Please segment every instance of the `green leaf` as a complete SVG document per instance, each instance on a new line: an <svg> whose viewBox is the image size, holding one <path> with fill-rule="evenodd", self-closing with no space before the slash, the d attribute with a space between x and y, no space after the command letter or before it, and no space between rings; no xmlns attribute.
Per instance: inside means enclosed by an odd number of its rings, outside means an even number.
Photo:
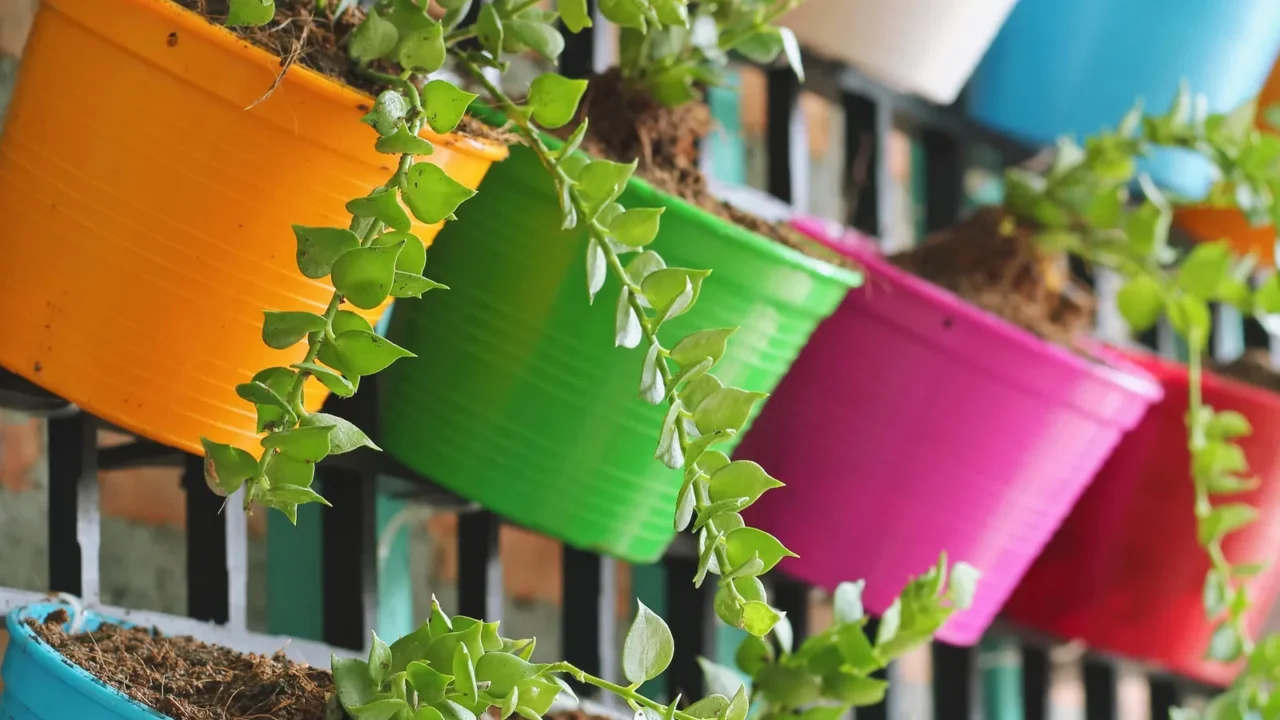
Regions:
<svg viewBox="0 0 1280 720"><path fill-rule="evenodd" d="M745 604L743 608L744 629L752 635L763 636L772 630L784 616L766 603L758 601L750 601Z"/></svg>
<svg viewBox="0 0 1280 720"><path fill-rule="evenodd" d="M641 5L634 0L599 0L599 9L602 15L611 22L621 27L627 27L634 28L643 32L647 27L644 12Z"/></svg>
<svg viewBox="0 0 1280 720"><path fill-rule="evenodd" d="M307 462L318 462L330 454L330 436L334 429L332 426L313 426L311 427L301 427L290 430L268 434L261 439L262 447L269 449L277 449L296 460Z"/></svg>
<svg viewBox="0 0 1280 720"><path fill-rule="evenodd" d="M713 503L738 498L745 498L748 505L753 504L766 490L783 487L783 483L771 477L760 465L751 461L742 460L733 462L715 471L710 480L710 497Z"/></svg>
<svg viewBox="0 0 1280 720"><path fill-rule="evenodd" d="M821 679L800 668L776 664L764 666L756 678L755 690L761 693L765 699L789 709L801 707L817 700L822 690Z"/></svg>
<svg viewBox="0 0 1280 720"><path fill-rule="evenodd" d="M1243 503L1226 503L1213 507L1207 514L1198 518L1197 531L1198 538L1201 545L1207 545L1251 523L1257 519L1257 510L1253 506Z"/></svg>
<svg viewBox="0 0 1280 720"><path fill-rule="evenodd" d="M434 153L434 147L429 141L414 134L402 119L397 124L393 133L379 138L375 143L375 150L383 154L425 156Z"/></svg>
<svg viewBox="0 0 1280 720"><path fill-rule="evenodd" d="M373 329L369 322L359 315L348 310L339 310L332 321L332 332L336 336L352 330L360 330L373 333ZM326 365L344 373L357 390L359 385L359 376L347 372L338 358L336 348L331 341L326 340L321 343L317 358Z"/></svg>
<svg viewBox="0 0 1280 720"><path fill-rule="evenodd" d="M273 404L257 404L257 429L259 433L266 431L281 429L287 425L292 425L295 419L292 409L281 408ZM289 393L296 378L295 374L292 370L282 367L274 367L262 370L253 376L252 381L263 384L282 398Z"/></svg>
<svg viewBox="0 0 1280 720"><path fill-rule="evenodd" d="M1218 625L1211 637L1207 654L1207 658L1221 662L1228 663L1233 662L1241 656L1242 650L1240 638L1231 624L1225 621Z"/></svg>
<svg viewBox="0 0 1280 720"><path fill-rule="evenodd" d="M784 43L781 33L777 27L766 26L737 43L732 49L736 50L755 62L763 64L772 63L784 49Z"/></svg>
<svg viewBox="0 0 1280 720"><path fill-rule="evenodd" d="M434 73L443 66L447 50L445 42L443 25L437 22L431 22L408 33L400 42L398 52L399 63L403 69L424 73Z"/></svg>
<svg viewBox="0 0 1280 720"><path fill-rule="evenodd" d="M859 707L875 705L883 701L888 687L888 682L881 679L861 676L845 672L840 672L823 678L823 695Z"/></svg>
<svg viewBox="0 0 1280 720"><path fill-rule="evenodd" d="M594 238L589 238L587 244L586 271L587 287L589 295L589 303L593 303L595 297L603 286L608 274L607 263L607 258L604 251L598 241Z"/></svg>
<svg viewBox="0 0 1280 720"><path fill-rule="evenodd" d="M1142 274L1131 278L1117 293L1116 300L1119 311L1134 331L1142 332L1155 325L1163 311L1165 301L1162 289L1158 281L1148 275Z"/></svg>
<svg viewBox="0 0 1280 720"><path fill-rule="evenodd" d="M976 568L966 562L958 562L952 567L949 586L950 594L953 602L957 608L962 610L971 607L977 591L977 584L981 574Z"/></svg>
<svg viewBox="0 0 1280 720"><path fill-rule="evenodd" d="M660 461L673 470L681 468L684 463L684 454L678 435L677 423L681 421L680 411L684 408L679 400L675 400L670 403L664 419L655 456ZM688 503L689 512L692 513L692 495L687 500L681 496L679 502L681 509ZM683 524L677 520L677 525L688 526L687 518ZM684 527L678 527L676 531L682 531Z"/></svg>
<svg viewBox="0 0 1280 720"><path fill-rule="evenodd" d="M262 337L265 344L274 349L286 349L301 341L310 333L323 330L327 324L324 318L313 313L292 311L284 312L265 311Z"/></svg>
<svg viewBox="0 0 1280 720"><path fill-rule="evenodd" d="M475 191L464 186L451 178L443 169L428 163L417 163L408 170L405 184L401 191L405 204L417 219L424 223L431 224L437 223L451 217L460 204L475 195Z"/></svg>
<svg viewBox="0 0 1280 720"><path fill-rule="evenodd" d="M1200 299L1209 299L1215 297L1216 291L1229 270L1231 257L1228 247L1223 243L1198 243L1184 259L1179 268L1177 278L1178 284L1185 290Z"/></svg>
<svg viewBox="0 0 1280 720"><path fill-rule="evenodd" d="M448 289L446 286L419 275L404 272L395 271L390 295L397 298L418 297L433 289Z"/></svg>
<svg viewBox="0 0 1280 720"><path fill-rule="evenodd" d="M665 396L666 390L663 378L659 370L660 366L659 352L661 347L656 344L650 346L643 364L639 392L640 397L651 404L659 404Z"/></svg>
<svg viewBox="0 0 1280 720"><path fill-rule="evenodd" d="M696 660L703 672L707 692L724 696L736 696L738 692L744 688L744 684L738 674L730 668L718 664L699 656Z"/></svg>
<svg viewBox="0 0 1280 720"><path fill-rule="evenodd" d="M770 571L783 557L798 557L784 546L772 535L756 528L744 527L731 531L726 537L726 552L731 566L736 566L751 559L753 555L758 555L765 566L765 572Z"/></svg>
<svg viewBox="0 0 1280 720"><path fill-rule="evenodd" d="M730 702L729 698L719 694L712 694L694 703L685 709L685 713L693 717L706 719L717 718L727 710Z"/></svg>
<svg viewBox="0 0 1280 720"><path fill-rule="evenodd" d="M637 208L626 211L612 221L609 225L609 230L613 237L619 242L630 247L639 248L649 244L655 239L659 229L661 216L664 212L665 208Z"/></svg>
<svg viewBox="0 0 1280 720"><path fill-rule="evenodd" d="M592 22L587 0L558 0L557 7L560 16L566 27L575 34L586 28L592 27Z"/></svg>
<svg viewBox="0 0 1280 720"><path fill-rule="evenodd" d="M400 36L395 25L375 11L370 11L364 20L352 34L349 46L349 55L359 63L368 63L386 57L394 51Z"/></svg>
<svg viewBox="0 0 1280 720"><path fill-rule="evenodd" d="M836 588L833 599L833 607L836 624L853 623L861 621L865 614L862 598L863 589L865 585L864 579L852 582L842 582Z"/></svg>
<svg viewBox="0 0 1280 720"><path fill-rule="evenodd" d="M1168 237L1172 221L1172 212L1149 201L1127 215L1126 224L1127 234L1136 251L1143 255L1160 255L1168 245Z"/></svg>
<svg viewBox="0 0 1280 720"><path fill-rule="evenodd" d="M460 693L469 704L475 704L479 697L475 673L475 669L471 655L465 643L459 643L455 648L452 666L454 673L454 688L456 692Z"/></svg>
<svg viewBox="0 0 1280 720"><path fill-rule="evenodd" d="M713 364L719 361L726 350L728 340L738 329L737 327L699 331L691 334L679 341L671 351L670 355L673 360L685 367L698 364L705 358L710 358Z"/></svg>
<svg viewBox="0 0 1280 720"><path fill-rule="evenodd" d="M579 104L588 84L588 80L569 79L555 73L546 73L534 79L531 84L528 97L528 104L537 123L547 129L558 129L572 121L577 112Z"/></svg>
<svg viewBox="0 0 1280 720"><path fill-rule="evenodd" d="M364 432L345 419L325 413L311 413L301 419L300 424L305 427L326 426L332 426L334 429L330 436L330 454L342 454L356 449L360 447L368 447L374 450L381 450L378 446L371 441Z"/></svg>
<svg viewBox="0 0 1280 720"><path fill-rule="evenodd" d="M503 652L488 652L476 662L476 679L481 682L490 682L489 693L496 697L504 697L521 682L537 676L543 667L529 662L515 655Z"/></svg>
<svg viewBox="0 0 1280 720"><path fill-rule="evenodd" d="M207 486L217 495L225 497L235 492L247 480L257 474L259 466L257 459L245 450L229 445L215 442L202 437L201 442L205 453L204 474Z"/></svg>
<svg viewBox="0 0 1280 720"><path fill-rule="evenodd" d="M349 712L370 702L378 691L372 680L369 666L365 661L353 658L340 659L333 655L331 662L331 668L338 698L341 705Z"/></svg>
<svg viewBox="0 0 1280 720"><path fill-rule="evenodd" d="M408 232L411 228L411 220L399 202L396 193L381 186L365 197L354 199L346 203L345 210L355 216L361 218L375 218L394 230L400 232Z"/></svg>
<svg viewBox="0 0 1280 720"><path fill-rule="evenodd" d="M1211 325L1211 321L1209 311L1205 302L1189 295L1183 295L1178 297L1167 306L1167 312L1171 325L1194 346L1202 347L1208 337Z"/></svg>
<svg viewBox="0 0 1280 720"><path fill-rule="evenodd" d="M422 92L422 99L428 124L432 130L440 134L452 133L461 121L470 105L478 96L460 89L448 81L436 79L427 83Z"/></svg>
<svg viewBox="0 0 1280 720"><path fill-rule="evenodd" d="M1280 272L1271 274L1259 287L1254 296L1256 312L1269 314L1280 313Z"/></svg>
<svg viewBox="0 0 1280 720"><path fill-rule="evenodd" d="M518 42L522 45L530 48L545 58L554 62L558 59L564 48L565 44L563 36L554 26L544 22L522 19L511 19L506 24L505 31Z"/></svg>
<svg viewBox="0 0 1280 720"><path fill-rule="evenodd" d="M429 623L424 623L415 630L403 636L391 644L392 661L391 670L392 674L404 671L408 672L411 664L423 658L432 638ZM431 687L426 682L418 691L420 695ZM444 686L448 683L446 679L439 686L442 699ZM410 672L410 683L416 685ZM434 699L427 702L435 702Z"/></svg>
<svg viewBox="0 0 1280 720"><path fill-rule="evenodd" d="M476 714L469 709L451 700L446 699L432 705L432 707L438 711L445 720L477 720Z"/></svg>
<svg viewBox="0 0 1280 720"><path fill-rule="evenodd" d="M699 508L697 519L694 523L693 530L700 530L717 517L726 513L736 513L747 505L745 498L733 498L728 500L712 503ZM738 572L733 576L750 575L758 575L762 570L762 564L756 557L744 563L742 572Z"/></svg>
<svg viewBox="0 0 1280 720"><path fill-rule="evenodd" d="M631 304L631 294L630 287L624 286L620 291L617 303L615 319L615 346L632 349L638 346L643 336L640 320Z"/></svg>
<svg viewBox="0 0 1280 720"><path fill-rule="evenodd" d="M374 247L400 246L399 253L396 257L395 270L415 274L419 274L423 272L426 262L426 251L423 242L410 232L386 232L376 237L372 243Z"/></svg>
<svg viewBox="0 0 1280 720"><path fill-rule="evenodd" d="M869 639L863 629L863 622L852 622L840 626L837 632L837 646L843 659L854 671L864 674L868 674L880 668L882 664L875 652Z"/></svg>
<svg viewBox="0 0 1280 720"><path fill-rule="evenodd" d="M519 693L518 688L512 687L510 691L504 698L500 706L499 717L500 720L505 720L515 713L519 705Z"/></svg>
<svg viewBox="0 0 1280 720"><path fill-rule="evenodd" d="M710 270L694 270L682 268L665 268L656 270L647 276L641 284L642 290L647 301L657 312L662 321L681 315L691 307L697 300L703 280L710 274Z"/></svg>
<svg viewBox="0 0 1280 720"><path fill-rule="evenodd" d="M700 433L705 435L718 431L740 431L746 423L750 413L756 403L768 396L763 393L746 391L736 388L723 388L714 392L697 406L694 412L694 421Z"/></svg>
<svg viewBox="0 0 1280 720"><path fill-rule="evenodd" d="M347 373L359 376L372 375L384 369L397 359L417 356L386 339L371 332L355 330L345 332L337 336L335 344L342 367Z"/></svg>
<svg viewBox="0 0 1280 720"><path fill-rule="evenodd" d="M669 628L661 618L646 607L643 602L637 600L638 610L624 641L623 656L623 668L625 677L630 682L639 684L655 678L663 672L670 663L674 652L674 642Z"/></svg>
<svg viewBox="0 0 1280 720"><path fill-rule="evenodd" d="M653 273L666 267L665 263L661 257L652 251L646 250L633 258L625 268L627 276L634 284L640 285ZM643 297L641 296L642 302L646 302Z"/></svg>
<svg viewBox="0 0 1280 720"><path fill-rule="evenodd" d="M408 101L398 92L394 90L385 90L379 94L372 109L362 118L363 122L373 127L380 135L385 136L393 134L396 130L399 122L407 117L410 107Z"/></svg>
<svg viewBox="0 0 1280 720"><path fill-rule="evenodd" d="M1252 431L1252 426L1246 417L1239 412L1228 410L1216 412L1206 425L1205 432L1209 439L1218 440L1228 440L1249 435Z"/></svg>
<svg viewBox="0 0 1280 720"><path fill-rule="evenodd" d="M802 84L805 80L805 75L800 45L793 31L787 27L777 27L782 44L782 50L792 71Z"/></svg>
<svg viewBox="0 0 1280 720"><path fill-rule="evenodd" d="M890 642L897 635L901 624L902 612L902 604L900 596L882 613L876 636L876 646L883 646Z"/></svg>
<svg viewBox="0 0 1280 720"><path fill-rule="evenodd" d="M444 715L435 707L430 705L426 705L419 708L416 713L412 716L412 720L445 720Z"/></svg>
<svg viewBox="0 0 1280 720"><path fill-rule="evenodd" d="M678 26L684 28L689 27L689 20L688 9L684 0L653 0L652 5L660 22L669 26Z"/></svg>
<svg viewBox="0 0 1280 720"><path fill-rule="evenodd" d="M500 57L504 41L504 29L501 19L493 5L485 3L481 8L477 21L477 36L482 47L486 50L496 59Z"/></svg>
<svg viewBox="0 0 1280 720"><path fill-rule="evenodd" d="M372 632L372 643L368 660L370 675L374 685L380 687L390 674L392 657L389 646L377 636L376 632Z"/></svg>
<svg viewBox="0 0 1280 720"><path fill-rule="evenodd" d="M304 276L313 279L320 279L328 276L334 263L343 254L360 247L360 241L351 230L334 228L308 227L294 224L293 229L297 242L296 260L299 269Z"/></svg>
<svg viewBox="0 0 1280 720"><path fill-rule="evenodd" d="M753 676L765 665L773 660L774 654L772 645L762 638L754 635L747 635L739 645L735 653L735 662L740 670L749 676Z"/></svg>
<svg viewBox="0 0 1280 720"><path fill-rule="evenodd" d="M1228 588L1226 579L1215 569L1211 569L1207 572L1203 592L1203 602L1206 615L1211 619L1215 618L1227 611L1227 600Z"/></svg>
<svg viewBox="0 0 1280 720"><path fill-rule="evenodd" d="M332 270L332 280L337 291L354 306L363 309L376 309L388 298L396 269L397 257L405 243L401 241L391 245L374 246L353 250L341 256L334 264Z"/></svg>
<svg viewBox="0 0 1280 720"><path fill-rule="evenodd" d="M267 468L267 477L273 488L286 487L310 487L313 482L314 476L315 463L295 459L287 455L277 454L272 459Z"/></svg>
<svg viewBox="0 0 1280 720"><path fill-rule="evenodd" d="M225 23L229 27L240 27L247 26L252 27L261 26L271 21L275 15L275 5L274 0L230 0L227 17Z"/></svg>
<svg viewBox="0 0 1280 720"><path fill-rule="evenodd" d="M293 418L293 410L285 399L277 391L258 381L253 381L236 386L236 394L243 399L256 405L275 408L283 412L286 418Z"/></svg>
<svg viewBox="0 0 1280 720"><path fill-rule="evenodd" d="M583 199L590 213L588 219L594 218L596 213L617 199L634 173L637 166L636 161L626 164L605 160L593 160L584 167L578 175L578 193Z"/></svg>
<svg viewBox="0 0 1280 720"><path fill-rule="evenodd" d="M392 720L398 713L408 710L408 704L404 699L389 697L375 700L363 706L347 711L358 720Z"/></svg>

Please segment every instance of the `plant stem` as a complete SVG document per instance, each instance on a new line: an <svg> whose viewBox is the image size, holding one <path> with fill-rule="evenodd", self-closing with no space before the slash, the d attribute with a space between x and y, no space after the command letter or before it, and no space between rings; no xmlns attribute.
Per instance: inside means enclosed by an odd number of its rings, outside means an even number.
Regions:
<svg viewBox="0 0 1280 720"><path fill-rule="evenodd" d="M622 698L664 714L668 707L638 693L634 689L611 682L587 673L565 661L560 661L553 666L553 670L567 672L579 681L613 693ZM676 711L673 717L677 720L701 720L685 712Z"/></svg>
<svg viewBox="0 0 1280 720"><path fill-rule="evenodd" d="M455 52L455 56L463 63L467 70L501 106L510 119L514 121L519 133L553 177L558 186L569 185L569 196L579 217L587 221L587 230L606 256L607 263L621 284L629 290L629 304L639 320L643 335L650 346L658 348L657 368L666 389L669 405L683 404L679 393L672 385L673 374L668 363L666 350L659 341L656 328L651 323L640 300L642 288L630 279L617 254L606 240L607 231L591 214L586 202L573 189L573 181L553 158L539 131L533 127L524 112L494 83L485 76L481 68L464 55ZM721 573L726 573L731 569L725 544L717 542L714 552ZM690 443L683 421L677 420L675 427L682 452L687 453ZM713 520L706 524L708 537L716 538L718 533ZM723 581L736 598L739 592L731 581Z"/></svg>

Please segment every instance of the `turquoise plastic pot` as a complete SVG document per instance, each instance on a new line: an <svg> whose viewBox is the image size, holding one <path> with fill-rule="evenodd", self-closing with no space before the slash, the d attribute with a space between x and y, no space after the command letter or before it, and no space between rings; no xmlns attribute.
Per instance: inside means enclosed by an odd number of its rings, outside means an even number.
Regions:
<svg viewBox="0 0 1280 720"><path fill-rule="evenodd" d="M7 629L10 637L0 674L3 678L4 690L0 695L0 720L162 720L168 717L130 698L69 661L38 637L25 622L29 617L41 622L49 613L61 608L71 614L75 611L67 603L35 603L12 611L7 615ZM86 612L82 627L91 631L106 623L129 626L127 623Z"/></svg>
<svg viewBox="0 0 1280 720"><path fill-rule="evenodd" d="M1115 125L1140 96L1149 111L1163 113L1169 108L1184 77L1194 92L1205 94L1211 112L1225 112L1250 99L1260 90L1280 47L1280 3L1267 0L1019 0L971 80L967 95L970 112L982 123L1034 143L1050 143L1064 133L1081 137ZM1213 178L1209 164L1200 157L1182 151L1164 151L1155 156L1146 169L1158 183L1188 197L1203 197Z"/></svg>
<svg viewBox="0 0 1280 720"><path fill-rule="evenodd" d="M382 376L382 447L408 466L514 522L577 546L641 563L657 560L671 539L675 500L682 476L653 459L664 410L637 397L643 351L614 348L614 319L618 285L611 277L593 305L588 304L585 267L586 235L560 231L561 215L549 177L532 152L520 147L490 171L477 196L463 205L429 252L428 275L452 289L397 303L388 336L420 357L395 363ZM633 180L620 200L627 207L663 206L662 231L652 246L672 266L713 269L693 310L663 327L663 342L669 347L690 331L741 325L715 373L728 384L768 393L775 387L820 321L829 316L861 276L803 255Z"/></svg>

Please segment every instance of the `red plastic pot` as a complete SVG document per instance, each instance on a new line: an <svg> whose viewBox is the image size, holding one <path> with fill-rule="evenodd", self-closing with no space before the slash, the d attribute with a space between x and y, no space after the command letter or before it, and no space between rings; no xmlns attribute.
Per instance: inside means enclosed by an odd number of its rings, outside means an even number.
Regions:
<svg viewBox="0 0 1280 720"><path fill-rule="evenodd" d="M1131 358L1155 375L1165 387L1164 399L1153 407L1138 426L1126 436L1006 604L1005 615L1011 620L1064 638L1081 639L1093 648L1159 664L1177 673L1210 683L1225 684L1233 679L1237 668L1204 659L1213 626L1205 617L1201 594L1210 562L1197 542L1184 422L1188 404L1188 377L1186 366L1135 353ZM1204 402L1219 410L1231 409L1245 414L1255 431L1240 443L1261 484L1257 490L1232 498L1259 507L1260 520L1226 539L1223 550L1233 562L1271 561L1280 545L1280 394L1205 373ZM1262 629L1280 583L1280 565L1273 564L1250 582L1253 605L1246 624L1255 634Z"/></svg>

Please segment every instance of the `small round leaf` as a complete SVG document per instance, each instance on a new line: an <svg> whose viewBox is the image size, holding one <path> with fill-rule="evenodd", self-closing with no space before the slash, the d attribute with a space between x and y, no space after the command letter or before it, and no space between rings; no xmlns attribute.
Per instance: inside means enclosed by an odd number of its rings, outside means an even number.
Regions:
<svg viewBox="0 0 1280 720"><path fill-rule="evenodd" d="M577 113L579 104L588 84L587 80L570 79L554 73L546 73L536 78L530 85L528 100L535 121L546 129L557 129L569 123Z"/></svg>
<svg viewBox="0 0 1280 720"><path fill-rule="evenodd" d="M643 683L660 675L670 663L674 652L674 642L667 624L641 602L637 600L638 606L637 613L625 638L623 652L623 668L625 677L632 683Z"/></svg>
<svg viewBox="0 0 1280 720"><path fill-rule="evenodd" d="M417 163L408 172L405 184L401 191L403 200L415 217L422 222L432 224L440 222L450 217L461 203L475 195L475 191L466 187L454 180L442 169L435 165L427 163Z"/></svg>

